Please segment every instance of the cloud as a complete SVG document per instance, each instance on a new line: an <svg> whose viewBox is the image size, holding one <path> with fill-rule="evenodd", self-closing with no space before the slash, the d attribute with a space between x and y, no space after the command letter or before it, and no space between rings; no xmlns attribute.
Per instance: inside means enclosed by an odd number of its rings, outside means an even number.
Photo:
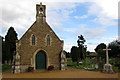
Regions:
<svg viewBox="0 0 120 80"><path fill-rule="evenodd" d="M86 15L82 15L84 16L74 16L75 19L85 19L89 17Z"/></svg>
<svg viewBox="0 0 120 80"><path fill-rule="evenodd" d="M72 44L65 44L64 46L64 50L66 50L67 52L71 52L70 51L73 45L74 46L73 44Z"/></svg>
<svg viewBox="0 0 120 80"><path fill-rule="evenodd" d="M102 15L103 8L98 5L94 2L93 1L89 7L88 6L88 11L87 15L89 16L93 15L91 16L98 16ZM104 15L103 14L103 16L104 16Z"/></svg>
<svg viewBox="0 0 120 80"><path fill-rule="evenodd" d="M98 45L101 43L104 43L108 45L109 43L115 40L117 40L117 36L109 37L101 36L103 37L100 37L98 41L91 42L94 41L92 39L90 43L90 41L89 41L85 44L87 44L87 50L90 51L94 52L94 50L97 46Z"/></svg>
<svg viewBox="0 0 120 80"><path fill-rule="evenodd" d="M102 15L108 17L112 19L118 19L118 4L119 0L103 0L105 1L98 0L94 0L94 1L98 6L102 8L102 11L98 11L102 13Z"/></svg>
<svg viewBox="0 0 120 80"><path fill-rule="evenodd" d="M80 29L81 28L84 28L88 25L86 24L79 24Z"/></svg>
<svg viewBox="0 0 120 80"><path fill-rule="evenodd" d="M90 44L92 45L87 45L87 50L92 52L96 52L95 51L94 49L95 49L97 45L95 44Z"/></svg>
<svg viewBox="0 0 120 80"><path fill-rule="evenodd" d="M13 26L19 35L20 33L19 37L21 37L25 31L26 30L30 27L35 20L34 12L35 12L33 8L34 7L31 7L33 3L28 1L29 0L24 0L24 2L22 2L19 0L12 0L10 1L6 0L2 0L2 2L0 4L0 8L2 15L2 17L0 19L0 24L1 22L0 28L1 28L0 30L3 30L3 29L6 30L5 33L8 29L8 28L12 26L12 28ZM1 34L3 35L1 36L7 35L3 33L4 34L0 33ZM29 4L29 8L27 7ZM32 17L29 17L30 16ZM1 32L3 31L0 31Z"/></svg>
<svg viewBox="0 0 120 80"><path fill-rule="evenodd" d="M105 5L103 6L103 5L101 5L100 3L98 4L99 0L98 0L98 2L92 3L91 6L89 7L88 12L87 14L88 16L95 16L96 18L92 20L92 22L98 23L105 26L112 26L112 25L116 25L118 23L114 19L117 19L117 14L116 13L113 13L114 11L111 11L112 14L114 14L114 18L113 15L110 16L110 15L108 16L109 13L108 13L109 11L104 10L106 8L106 6L108 6L109 5L109 2L108 2L108 5L105 6ZM108 8L108 10L110 9ZM116 7L117 8L117 6ZM117 3L117 2L116 2ZM114 5L115 6L115 5ZM110 8L111 8L111 7ZM115 11L116 11L116 10Z"/></svg>
<svg viewBox="0 0 120 80"><path fill-rule="evenodd" d="M93 45L97 45L99 43L94 43L90 42L86 44Z"/></svg>
<svg viewBox="0 0 120 80"><path fill-rule="evenodd" d="M118 40L118 36L107 37L103 36L102 38L101 36L101 41L107 44L115 40Z"/></svg>
<svg viewBox="0 0 120 80"><path fill-rule="evenodd" d="M87 2L96 3L94 4L99 5L97 6L92 6L91 9L93 9L93 11L96 10L97 8L95 8L99 6L99 9L100 9L102 10L97 12L99 12L104 16L114 19L117 19L118 17L118 4L119 0L45 0L47 1L41 0L44 2L72 2L83 3ZM68 3L68 5L69 5L69 4ZM63 5L63 7L64 7L64 6ZM92 7L93 7L94 8L92 8ZM93 13L94 13L95 12L93 12Z"/></svg>
<svg viewBox="0 0 120 80"><path fill-rule="evenodd" d="M117 25L117 22L109 18L105 17L98 17L92 20L92 21L96 23L98 23L102 25L107 26Z"/></svg>
<svg viewBox="0 0 120 80"><path fill-rule="evenodd" d="M67 21L68 19L69 21L70 15L71 14L74 12L74 9L77 5L74 3L68 3L70 4L66 3L59 3L53 2L51 3L46 3L47 7L47 21L52 27L53 28L59 30L63 30L63 26L62 28L63 24L63 22Z"/></svg>
<svg viewBox="0 0 120 80"><path fill-rule="evenodd" d="M104 33L105 32L105 28L98 27L96 28L86 28L85 32L84 33L87 39L90 40L88 39L93 39L101 37Z"/></svg>

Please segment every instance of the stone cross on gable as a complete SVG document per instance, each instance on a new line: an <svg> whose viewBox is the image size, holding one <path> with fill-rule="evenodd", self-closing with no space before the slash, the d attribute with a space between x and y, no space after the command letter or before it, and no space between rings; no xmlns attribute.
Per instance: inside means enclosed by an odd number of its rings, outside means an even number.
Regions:
<svg viewBox="0 0 120 80"><path fill-rule="evenodd" d="M106 64L109 64L109 60L108 51L112 49L108 49L108 46L105 47L107 48L102 50L106 51Z"/></svg>

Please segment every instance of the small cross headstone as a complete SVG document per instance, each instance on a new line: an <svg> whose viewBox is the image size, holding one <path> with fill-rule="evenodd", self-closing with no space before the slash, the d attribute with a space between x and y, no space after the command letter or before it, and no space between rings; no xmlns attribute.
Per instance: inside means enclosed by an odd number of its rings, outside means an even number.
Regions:
<svg viewBox="0 0 120 80"><path fill-rule="evenodd" d="M102 50L106 51L106 64L104 65L104 69L106 73L112 73L113 72L112 67L112 66L113 65L109 64L109 60L108 51L112 49L108 49L107 45L106 47L107 48Z"/></svg>

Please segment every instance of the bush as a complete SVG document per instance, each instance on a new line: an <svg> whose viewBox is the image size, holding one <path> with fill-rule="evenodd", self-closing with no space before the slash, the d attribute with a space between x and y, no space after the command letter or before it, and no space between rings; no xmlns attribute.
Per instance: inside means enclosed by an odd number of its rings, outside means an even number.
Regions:
<svg viewBox="0 0 120 80"><path fill-rule="evenodd" d="M52 65L50 66L48 66L48 70L50 71L54 69L54 66Z"/></svg>
<svg viewBox="0 0 120 80"><path fill-rule="evenodd" d="M33 72L34 68L35 67L28 67L28 71L27 69L28 72Z"/></svg>

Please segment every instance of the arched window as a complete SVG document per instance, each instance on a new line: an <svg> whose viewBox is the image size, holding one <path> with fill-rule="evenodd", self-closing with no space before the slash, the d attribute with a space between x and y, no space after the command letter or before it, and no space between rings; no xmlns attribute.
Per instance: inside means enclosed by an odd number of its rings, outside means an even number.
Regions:
<svg viewBox="0 0 120 80"><path fill-rule="evenodd" d="M47 45L50 46L50 35L47 35Z"/></svg>
<svg viewBox="0 0 120 80"><path fill-rule="evenodd" d="M35 42L36 40L34 35L32 35L32 45L35 45Z"/></svg>

